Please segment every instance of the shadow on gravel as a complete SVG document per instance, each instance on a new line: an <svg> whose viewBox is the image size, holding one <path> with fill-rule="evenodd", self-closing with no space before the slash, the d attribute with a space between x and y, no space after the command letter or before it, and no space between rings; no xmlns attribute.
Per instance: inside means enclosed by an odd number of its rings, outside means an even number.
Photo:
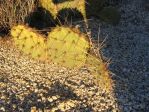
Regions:
<svg viewBox="0 0 149 112"><path fill-rule="evenodd" d="M108 39L106 39L105 46L102 50L104 56L111 59L112 63L111 62L109 69L116 75L112 76L115 81L115 96L117 100L118 105L121 111L122 112L148 112L149 110L149 56L149 32L145 30L147 26L148 28L149 13L146 11L144 11L144 7L140 8L141 4L137 3L142 1L135 0L130 1L123 5L122 16L123 17L119 25L115 26L111 26L101 22L97 20L93 23L91 21L89 26L90 26L94 35L94 37L97 37L99 27L94 25L100 25L101 33L101 41L104 40L107 35L108 35Z"/></svg>
<svg viewBox="0 0 149 112"><path fill-rule="evenodd" d="M12 89L12 87L10 87L7 84L14 85L16 85L12 82L9 82L9 79L4 76L1 75L0 78L0 83L6 83L6 85L8 86L2 87L0 87L0 97L1 95L0 104L0 112L32 112L30 111L34 108L32 107L36 107L36 110L33 111L43 111L41 112L49 111L52 109L56 109L56 112L60 112L62 111L61 108L64 108L68 111L72 111L76 110L86 112L91 112L92 110L92 108L86 104L82 103L77 104L74 106L71 105L71 102L69 108L69 103L68 102L68 106L65 104L66 107L62 107L64 106L58 107L59 104L64 103L71 100L72 101L78 101L82 102L82 100L74 93L73 92L68 86L62 84L58 81L53 84L49 87L37 82L33 82L37 84L37 91L32 91L29 93L25 92L25 89L24 91ZM22 85L21 89L22 88L26 89L26 85ZM29 80L28 80L29 82L31 81ZM26 94L28 95L25 95ZM21 96L22 95L24 96Z"/></svg>
<svg viewBox="0 0 149 112"><path fill-rule="evenodd" d="M138 33L134 34L131 34L132 32L130 34L122 33L119 32L123 29L111 26L108 28L102 28L106 26L102 26L101 28L101 32L105 32L109 34L108 38L105 43L105 47L101 50L103 50L103 54L106 58L110 58L112 62L109 67L110 71L114 73L112 77L115 82L115 87L114 91L116 100L120 110L120 112L132 112L130 111L137 112L148 112L149 110L149 59L149 52L148 54L149 49L149 40L147 36L146 34L142 34L143 30L140 34L136 31ZM98 33L98 28L98 27L93 29L97 32L95 33L94 31L94 35ZM148 40L148 41L146 41L144 40ZM127 33L129 32L128 30Z"/></svg>

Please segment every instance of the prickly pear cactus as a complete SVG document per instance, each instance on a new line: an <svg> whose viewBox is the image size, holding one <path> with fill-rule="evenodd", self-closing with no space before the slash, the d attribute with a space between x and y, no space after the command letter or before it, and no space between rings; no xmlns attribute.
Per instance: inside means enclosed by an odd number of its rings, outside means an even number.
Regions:
<svg viewBox="0 0 149 112"><path fill-rule="evenodd" d="M86 15L86 11L85 6L86 8L85 0L80 0L66 1L61 3L55 4L54 5L53 0L40 0L40 2L41 6L50 12L54 18L56 18L58 13L62 10L65 9L75 9L79 11L82 15L85 21L86 22L87 22Z"/></svg>
<svg viewBox="0 0 149 112"><path fill-rule="evenodd" d="M45 60L45 59L57 64L71 68L83 66L86 60L87 56L87 52L90 46L88 41L87 40L85 35L80 33L79 30L61 26L62 27L56 27L50 32L49 33L47 38L45 38L41 35L36 32L32 31L32 29L24 26L23 25L20 25L13 27L11 31L11 34L14 40L14 41L20 50L21 50L25 53L30 55L34 58Z"/></svg>
<svg viewBox="0 0 149 112"><path fill-rule="evenodd" d="M103 59L94 55L88 55L87 59L86 64L91 72L92 76L93 74L96 80L95 81L97 85L98 83L99 87L100 87L107 92L113 91L114 82L113 81L110 75L110 71L108 69L107 63L106 63L102 60Z"/></svg>
<svg viewBox="0 0 149 112"><path fill-rule="evenodd" d="M45 54L46 45L45 40L42 35L38 34L38 33L33 31L32 29L22 25L17 25L19 26L14 26L11 30L11 34L16 45L16 46L26 54L27 54L34 58L43 59L41 60L46 59L46 52Z"/></svg>
<svg viewBox="0 0 149 112"><path fill-rule="evenodd" d="M25 53L28 54L34 58L41 60L45 60L54 63L58 64L60 66L64 66L70 68L79 68L83 66L86 66L91 72L95 77L96 81L99 85L103 89L108 92L112 90L112 87L113 83L106 65L103 61L102 58L99 58L93 54L92 54L88 52L91 48L91 47L90 43L84 33L83 35L79 30L75 28L71 28L62 26L58 26L52 29L49 33L47 38L45 38L41 35L34 31L32 29L22 25L17 25L19 26L14 26L11 30L11 34L15 43L17 47Z"/></svg>
<svg viewBox="0 0 149 112"><path fill-rule="evenodd" d="M49 49L48 56L51 60L55 60L53 61L60 64L60 65L64 65L71 68L75 67L79 67L83 66L86 60L87 56L87 52L89 48L90 47L89 42L84 34L81 34L79 30L75 29L72 29L68 27L56 27L49 33L47 41L47 48Z"/></svg>

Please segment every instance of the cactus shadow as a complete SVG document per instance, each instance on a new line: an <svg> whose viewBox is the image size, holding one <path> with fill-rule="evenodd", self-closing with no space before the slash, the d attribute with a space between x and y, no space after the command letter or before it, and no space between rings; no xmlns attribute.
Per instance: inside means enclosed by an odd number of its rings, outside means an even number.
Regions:
<svg viewBox="0 0 149 112"><path fill-rule="evenodd" d="M22 111L27 112L31 112L32 108L32 107L36 107L36 110L34 111L43 111L41 112L49 111L56 108L57 110L61 112L60 108L58 108L58 105L62 103L64 103L70 100L73 101L77 101L82 102L82 101L79 96L76 95L71 88L64 84L58 81L57 81L50 86L45 86L42 84L38 82L33 82L37 84L37 92L33 91L35 92L32 91L24 97L23 98L19 97L18 98L18 93L13 90L9 85L5 87L1 87L0 90L1 95L3 94L5 97L5 99L0 99L0 106L1 110L2 108L6 111L11 112L18 112ZM91 107L87 104L85 104L81 103L77 104L73 107L71 107L66 111L82 110L85 112L93 111ZM1 74L0 81L1 83L9 83L11 86L14 85L16 84L12 82L6 76L2 76ZM26 84L27 83L32 81L31 80L27 80ZM24 85L23 84L21 88L23 88L26 86ZM53 97L55 96L59 96L55 98L53 98ZM23 94L26 94L24 90ZM3 112L2 109L1 111Z"/></svg>
<svg viewBox="0 0 149 112"><path fill-rule="evenodd" d="M8 28L0 27L0 37L3 37L7 35L8 33L9 35L9 30L11 29Z"/></svg>
<svg viewBox="0 0 149 112"><path fill-rule="evenodd" d="M61 3L68 1L73 1L71 0L52 0L54 4L58 4Z"/></svg>
<svg viewBox="0 0 149 112"><path fill-rule="evenodd" d="M84 19L82 15L78 10L74 9L69 9L65 8L67 9L63 9L60 11L59 12L57 16L57 17L56 21L60 20L61 23L59 24L66 25L70 25L68 26L72 25L72 23L76 21L79 21L77 20L83 21ZM71 23L69 22L73 22Z"/></svg>
<svg viewBox="0 0 149 112"><path fill-rule="evenodd" d="M26 22L30 27L35 28L40 30L51 27L55 27L57 24L57 23L52 16L51 13L43 8L40 7L38 8L33 12L28 15L25 19Z"/></svg>
<svg viewBox="0 0 149 112"><path fill-rule="evenodd" d="M26 20L26 22L30 27L35 28L41 30L48 29L50 32L50 28L55 27L58 25L69 25L70 27L70 21L75 22L73 21L82 20L83 22L83 17L80 12L75 9L62 9L62 10L58 12L57 17L58 18L54 19L49 11L43 8L39 7L38 9L33 12L28 16L27 16L25 20Z"/></svg>

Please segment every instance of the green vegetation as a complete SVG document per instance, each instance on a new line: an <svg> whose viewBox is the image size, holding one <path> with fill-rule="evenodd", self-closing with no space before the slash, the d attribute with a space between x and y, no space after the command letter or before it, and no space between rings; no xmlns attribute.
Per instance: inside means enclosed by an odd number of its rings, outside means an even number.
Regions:
<svg viewBox="0 0 149 112"><path fill-rule="evenodd" d="M73 69L78 68L85 66L89 69L94 76L95 76L96 80L100 87L107 91L111 91L112 90L113 82L109 74L111 74L110 73L106 64L100 56L96 56L95 53L91 53L92 51L92 43L87 35L82 33L79 29L70 27L68 26L56 26L55 28L51 28L50 31L47 36L42 35L38 32L29 27L25 26L26 20L26 16L29 16L29 13L33 11L33 9L38 6L36 6L33 0L29 0L28 2L24 2L20 0L16 1L12 1L11 6L10 8L9 5L6 1L1 3L0 1L0 6L4 5L8 7L1 7L0 12L1 10L2 15L0 18L0 26L9 26L11 29L11 35L15 44L17 47L19 49L24 53L30 56L34 59L45 61L58 64L60 66L62 66ZM94 1L93 4L91 0L88 0L89 5L85 4L86 0L81 0L67 1L55 4L52 0L40 0L40 5L51 13L54 19L56 19L59 12L61 10L66 8L71 9L77 9L83 16L86 23L87 25L87 18L86 14L96 15L96 16L109 23L115 24L119 22L120 16L118 12L115 8L111 7L104 7L104 5L105 1L101 0L97 1L96 5L96 0L92 0ZM4 8L7 8L5 13ZM93 7L94 3L95 3L95 7ZM10 9L10 12L7 10ZM22 25L19 24L21 23Z"/></svg>

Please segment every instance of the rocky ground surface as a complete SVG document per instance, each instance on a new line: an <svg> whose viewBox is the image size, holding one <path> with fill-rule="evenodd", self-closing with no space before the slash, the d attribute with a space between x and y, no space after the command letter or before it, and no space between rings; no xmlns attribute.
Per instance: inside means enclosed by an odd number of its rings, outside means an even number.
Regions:
<svg viewBox="0 0 149 112"><path fill-rule="evenodd" d="M44 62L36 61L38 60L33 60L27 56L24 55L13 46L12 41L8 40L9 41L0 41L1 46L0 51L0 109L1 112L35 112L39 111L50 112L80 112L116 111L118 111L118 105L113 92L107 93L98 87L94 82L94 78L87 69L83 68L76 70L69 70L63 67L59 67L55 65Z"/></svg>
<svg viewBox="0 0 149 112"><path fill-rule="evenodd" d="M38 110L42 111L43 110L48 112L51 111L66 111L70 112L74 111L79 112L114 112L118 111L123 112L149 112L149 44L149 2L146 0L127 0L118 6L122 15L121 21L118 25L114 26L104 23L97 19L93 18L89 21L89 27L92 32L92 37L97 39L97 35L100 27L100 39L101 43L106 37L105 46L102 50L104 56L111 58L112 62L109 68L113 73L113 80L115 80L115 86L114 91L108 94L103 91L94 84L93 78L87 69L73 70L69 70L65 68L61 68L56 66L52 64L43 63L38 61L32 60L27 57L23 55L12 46L9 42L4 44L1 43L0 52L0 112L6 112L4 111L13 112L26 112L30 111L35 112Z"/></svg>
<svg viewBox="0 0 149 112"><path fill-rule="evenodd" d="M113 26L102 23L100 21L93 18L93 22L92 20L90 26L92 30L92 34L96 39L98 31L97 23L99 24L100 28L100 39L103 40L106 36L107 38L105 43L105 47L106 48L102 49L104 56L105 56L112 59L112 62L110 66L111 71L115 74L116 82L116 86L115 91L118 105L120 106L122 112L148 112L149 110L149 56L149 6L148 8L149 1L145 0L126 0L120 6L120 11L122 15L120 23L116 26ZM125 84L126 84L126 88L124 89Z"/></svg>

